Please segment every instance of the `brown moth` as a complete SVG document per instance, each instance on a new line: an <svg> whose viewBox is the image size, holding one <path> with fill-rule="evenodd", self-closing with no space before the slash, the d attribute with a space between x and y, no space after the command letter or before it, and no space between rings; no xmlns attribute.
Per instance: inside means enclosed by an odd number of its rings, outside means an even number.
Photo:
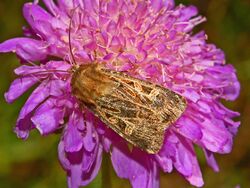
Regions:
<svg viewBox="0 0 250 188"><path fill-rule="evenodd" d="M124 73L106 69L101 63L92 63L90 64L80 65L73 70L71 83L72 93L78 100L98 117L107 125L123 138L125 139L133 145L151 154L157 153L161 148L163 144L165 130L181 116L186 107L186 101L183 97L172 91L161 86L149 82L134 78Z"/></svg>

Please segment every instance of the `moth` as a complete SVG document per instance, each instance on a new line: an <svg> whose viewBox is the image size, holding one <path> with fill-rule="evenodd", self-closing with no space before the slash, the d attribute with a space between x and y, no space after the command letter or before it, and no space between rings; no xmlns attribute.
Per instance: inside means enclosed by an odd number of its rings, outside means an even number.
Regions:
<svg viewBox="0 0 250 188"><path fill-rule="evenodd" d="M133 145L151 154L158 153L163 144L165 130L181 116L186 107L186 100L180 95L159 85L132 77L125 73L109 70L99 63L92 63L76 66L72 74L71 85L72 93L78 100L82 104L95 114L98 117L109 127L126 140Z"/></svg>

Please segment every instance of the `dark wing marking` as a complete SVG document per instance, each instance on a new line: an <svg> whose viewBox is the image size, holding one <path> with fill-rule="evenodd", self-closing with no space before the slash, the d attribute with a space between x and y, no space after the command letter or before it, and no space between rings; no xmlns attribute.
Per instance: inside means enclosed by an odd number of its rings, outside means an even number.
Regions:
<svg viewBox="0 0 250 188"><path fill-rule="evenodd" d="M104 69L103 73L107 75L112 81L118 83L110 92L96 99L96 106L91 109L100 119L121 136L134 145L150 153L157 153L160 149L163 143L165 130L170 124L175 122L179 118L186 108L186 102L184 98L172 91L160 86L134 78L123 73Z"/></svg>

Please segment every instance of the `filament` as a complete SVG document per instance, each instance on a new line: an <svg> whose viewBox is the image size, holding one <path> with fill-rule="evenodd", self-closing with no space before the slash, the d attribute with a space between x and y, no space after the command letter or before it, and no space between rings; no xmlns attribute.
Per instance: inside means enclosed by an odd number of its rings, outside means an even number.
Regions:
<svg viewBox="0 0 250 188"><path fill-rule="evenodd" d="M69 28L68 36L69 44L69 48L72 61L73 59L73 64L76 65L77 64L73 53L72 51L71 36L71 30L73 17L75 13L75 12L79 6L79 5L75 8L74 8L70 19Z"/></svg>

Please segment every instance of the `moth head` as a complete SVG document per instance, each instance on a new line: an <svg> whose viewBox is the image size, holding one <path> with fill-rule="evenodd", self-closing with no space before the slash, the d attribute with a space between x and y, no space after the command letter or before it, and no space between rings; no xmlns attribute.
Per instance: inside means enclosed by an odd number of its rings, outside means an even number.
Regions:
<svg viewBox="0 0 250 188"><path fill-rule="evenodd" d="M76 64L72 65L72 66L69 71L72 75L73 74L76 73L80 66L81 65Z"/></svg>

